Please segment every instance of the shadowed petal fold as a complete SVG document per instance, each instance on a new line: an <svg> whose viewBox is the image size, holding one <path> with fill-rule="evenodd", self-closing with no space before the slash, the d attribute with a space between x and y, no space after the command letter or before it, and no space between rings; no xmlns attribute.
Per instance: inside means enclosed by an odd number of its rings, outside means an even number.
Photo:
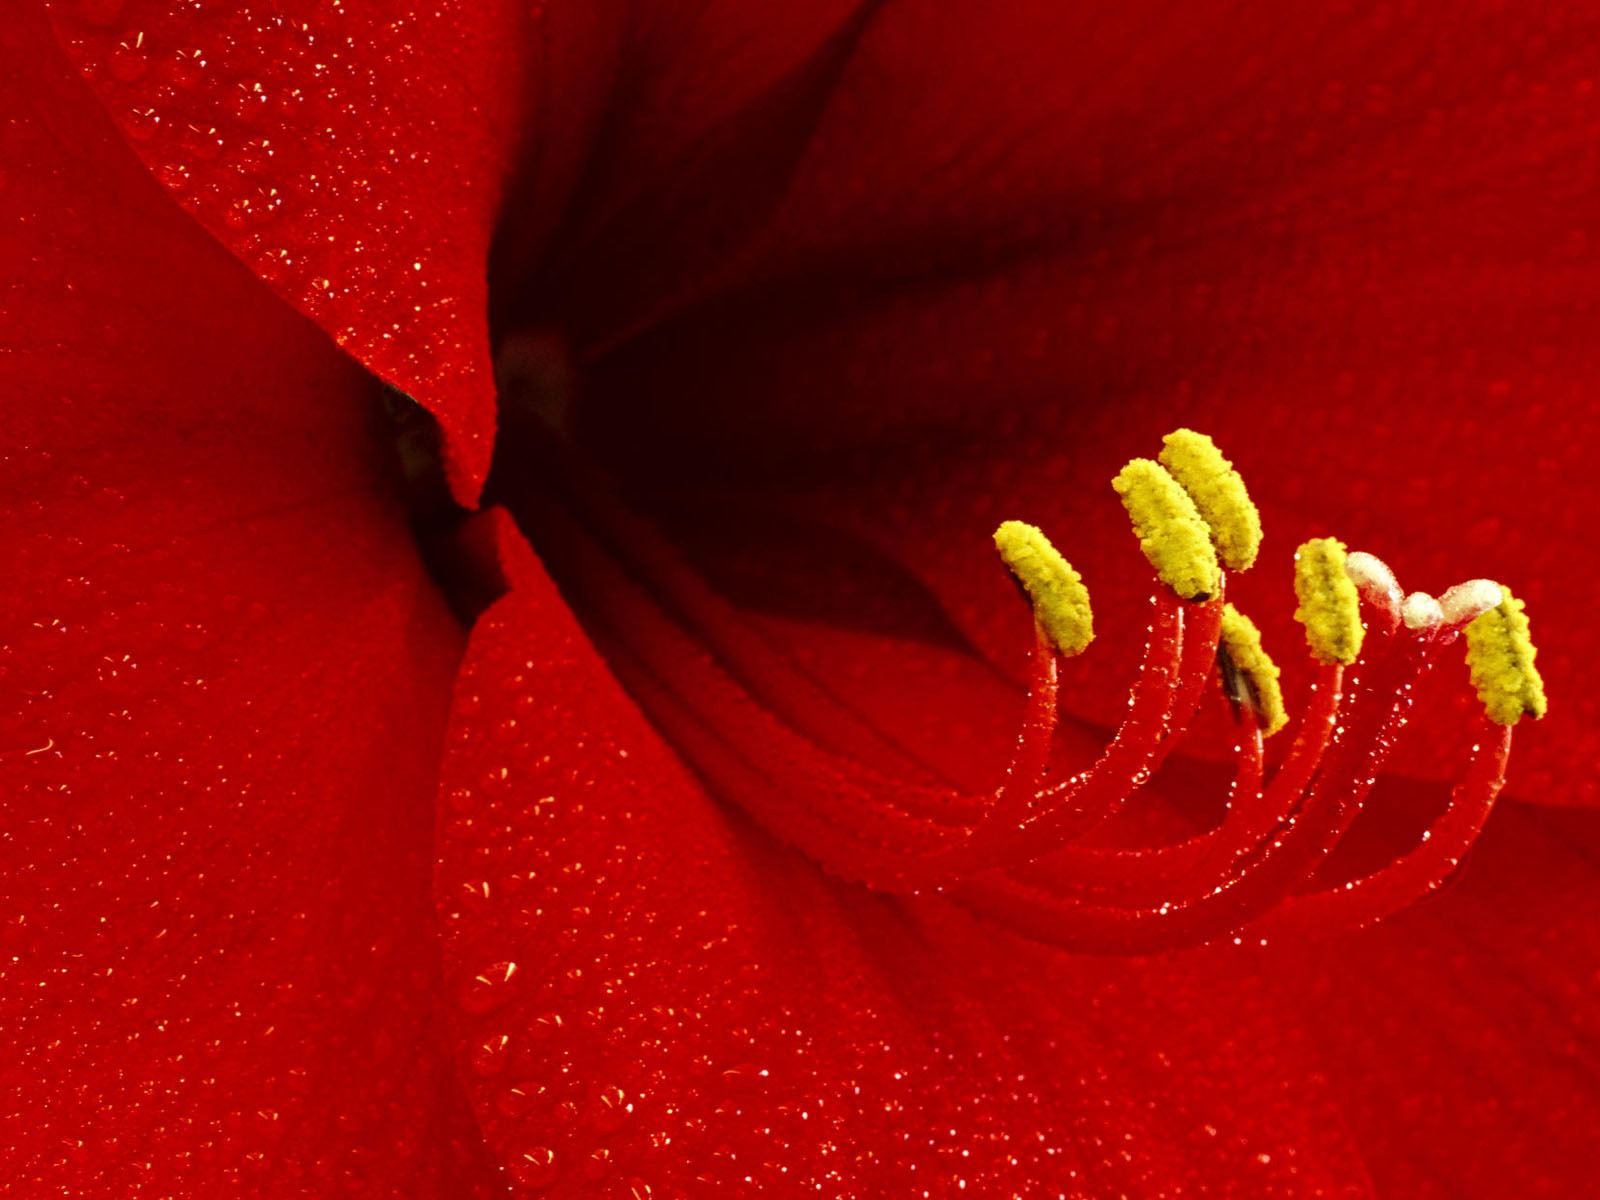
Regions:
<svg viewBox="0 0 1600 1200"><path fill-rule="evenodd" d="M470 1196L491 1186L437 1026L436 952L428 889L434 772L461 635L421 570L387 477L375 382L233 260L151 182L57 50L44 21L26 14L3 25L6 188L0 192L4 471L0 475L6 584L0 606L0 909L0 1019L9 1046L0 1067L4 1178L17 1195Z"/></svg>
<svg viewBox="0 0 1600 1200"><path fill-rule="evenodd" d="M524 135L529 68L540 46L535 7L501 0L420 7L345 5L318 0L200 9L153 0L64 1L50 6L63 43L132 146L167 190L248 266L384 381L413 396L437 416L448 435L453 488L470 501L487 472L495 427L487 325L487 256L503 188Z"/></svg>

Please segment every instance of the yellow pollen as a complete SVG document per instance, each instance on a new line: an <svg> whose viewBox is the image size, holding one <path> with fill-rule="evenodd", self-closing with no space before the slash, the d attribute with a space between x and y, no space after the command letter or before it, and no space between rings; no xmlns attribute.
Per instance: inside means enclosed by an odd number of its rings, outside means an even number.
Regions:
<svg viewBox="0 0 1600 1200"><path fill-rule="evenodd" d="M1336 538L1314 538L1305 543L1296 551L1294 586L1299 605L1294 615L1304 626L1312 655L1321 663L1354 663L1360 652L1365 632L1359 616L1359 592L1346 570L1346 547Z"/></svg>
<svg viewBox="0 0 1600 1200"><path fill-rule="evenodd" d="M1473 682L1491 720L1504 725L1513 725L1525 714L1542 718L1547 707L1542 681L1534 663L1537 652L1532 643L1524 604L1502 586L1502 601L1497 607L1484 613L1467 626L1467 661Z"/></svg>
<svg viewBox="0 0 1600 1200"><path fill-rule="evenodd" d="M1242 478L1208 436L1188 429L1180 429L1166 435L1160 461L1189 495L1209 528L1211 539L1225 566L1238 572L1248 569L1256 560L1262 537L1262 529L1258 510L1249 496Z"/></svg>
<svg viewBox="0 0 1600 1200"><path fill-rule="evenodd" d="M1284 727L1288 720L1280 685L1280 670L1263 649L1259 632L1251 620L1228 603L1223 608L1218 654L1224 685L1231 699L1254 713L1266 736L1270 736Z"/></svg>
<svg viewBox="0 0 1600 1200"><path fill-rule="evenodd" d="M1186 490L1156 461L1138 458L1131 460L1112 481L1130 517L1144 554L1165 584L1186 600L1206 600L1218 593L1222 574L1207 526Z"/></svg>
<svg viewBox="0 0 1600 1200"><path fill-rule="evenodd" d="M1079 574L1060 554L1040 529L1020 521L1010 520L1000 524L994 535L996 548L1008 568L1028 594L1037 621L1063 656L1070 657L1082 652L1093 639L1092 616L1088 592Z"/></svg>

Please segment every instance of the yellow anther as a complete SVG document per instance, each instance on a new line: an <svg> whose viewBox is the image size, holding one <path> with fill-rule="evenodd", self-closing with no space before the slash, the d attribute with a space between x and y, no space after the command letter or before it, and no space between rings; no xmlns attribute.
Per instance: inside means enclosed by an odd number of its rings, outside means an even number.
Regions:
<svg viewBox="0 0 1600 1200"><path fill-rule="evenodd" d="M1360 653L1365 632L1359 616L1359 592L1345 569L1346 547L1335 538L1314 538L1305 543L1296 551L1294 586L1299 605L1294 615L1304 626L1312 655L1323 664L1353 663Z"/></svg>
<svg viewBox="0 0 1600 1200"><path fill-rule="evenodd" d="M1503 725L1514 725L1523 714L1543 717L1547 706L1541 678L1534 664L1536 650L1532 643L1523 603L1502 586L1502 600L1498 606L1483 614L1467 626L1467 660L1473 684L1491 719Z"/></svg>
<svg viewBox="0 0 1600 1200"><path fill-rule="evenodd" d="M1165 436L1160 461L1189 495L1209 528L1211 539L1225 566L1238 572L1247 569L1255 562L1262 538L1262 529L1258 510L1250 498L1242 478L1208 436L1188 429L1179 429Z"/></svg>
<svg viewBox="0 0 1600 1200"><path fill-rule="evenodd" d="M1186 490L1156 461L1138 458L1131 460L1112 481L1134 525L1144 553L1164 583L1185 599L1204 600L1216 594L1221 585L1221 571L1207 525Z"/></svg>
<svg viewBox="0 0 1600 1200"><path fill-rule="evenodd" d="M1288 720L1280 685L1280 670L1263 649L1259 632L1251 620L1228 603L1223 608L1218 654L1224 685L1232 701L1254 713L1266 736L1270 736L1284 727Z"/></svg>
<svg viewBox="0 0 1600 1200"><path fill-rule="evenodd" d="M1079 574L1059 553L1040 529L1024 522L1012 520L1001 523L994 535L995 545L1006 565L1028 594L1037 621L1063 656L1071 657L1082 652L1093 639L1092 616L1088 592Z"/></svg>

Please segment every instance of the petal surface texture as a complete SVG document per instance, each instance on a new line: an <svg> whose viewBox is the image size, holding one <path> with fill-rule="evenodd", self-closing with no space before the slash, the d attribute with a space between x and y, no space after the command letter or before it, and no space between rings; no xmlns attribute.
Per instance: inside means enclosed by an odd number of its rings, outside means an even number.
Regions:
<svg viewBox="0 0 1600 1200"><path fill-rule="evenodd" d="M4 23L5 188L0 193L3 544L8 577L0 605L0 791L5 797L0 843L0 1017L8 1047L0 1066L0 1193L15 1196L487 1196L478 1138L450 1064L437 1014L437 951L429 896L434 777L461 634L421 570L387 476L375 382L227 254L150 180L59 52L44 19L25 10Z"/></svg>
<svg viewBox="0 0 1600 1200"><path fill-rule="evenodd" d="M829 622L862 606L839 600L845 545L862 561L899 563L963 636L1009 670L1018 668L1008 581L973 565L1000 520L1022 518L1048 529L1083 573L1105 622L1098 647L1066 670L1066 704L1101 724L1115 720L1136 645L1144 580L1106 486L1120 464L1181 423L1213 434L1253 487L1267 530L1261 562L1231 593L1257 618L1294 694L1306 681L1287 599L1291 549L1307 536L1331 533L1387 559L1409 586L1436 592L1467 576L1501 577L1530 603L1552 715L1519 743L1512 794L1549 803L1595 803L1596 698L1583 681L1595 648L1589 598L1598 579L1587 535L1600 484L1588 468L1600 273L1589 225L1600 107L1590 63L1600 38L1593 16L1558 6L1457 5L1443 29L1429 13L1397 5L1197 8L906 3L837 26L776 84L715 126L743 154L677 154L640 179L598 152L591 179L623 178L642 195L741 195L763 218L736 222L637 202L602 228L577 221L570 262L536 316L563 325L584 379L581 423L588 445L746 606ZM751 567L754 526L791 531L782 578ZM645 270L636 248L693 242L703 249L688 266ZM1416 739L1404 769L1439 777L1445 764Z"/></svg>
<svg viewBox="0 0 1600 1200"><path fill-rule="evenodd" d="M1582 1195L1591 1187L1593 1137L1600 1124L1600 1018L1592 997L1600 952L1594 932L1600 919L1600 815L1510 803L1498 811L1458 883L1445 893L1359 936L1280 946L1269 961L1275 983L1306 1015L1306 1024L1380 1195L1436 1199Z"/></svg>
<svg viewBox="0 0 1600 1200"><path fill-rule="evenodd" d="M208 9L156 0L65 0L51 7L62 41L127 138L161 183L240 259L378 376L420 401L439 418L448 436L454 489L465 502L477 494L492 450L494 407L487 324L487 256L503 185L511 171L527 105L524 59L536 45L528 5L458 2L428 7L343 5L316 0Z"/></svg>

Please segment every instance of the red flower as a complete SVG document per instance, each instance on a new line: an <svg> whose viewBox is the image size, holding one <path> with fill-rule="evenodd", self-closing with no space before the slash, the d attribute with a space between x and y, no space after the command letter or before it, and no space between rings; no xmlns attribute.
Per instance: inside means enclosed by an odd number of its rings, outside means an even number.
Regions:
<svg viewBox="0 0 1600 1200"><path fill-rule="evenodd" d="M222 16L124 0L92 0L7 24L7 535L12 543L3 653L6 924L0 1014L15 1051L0 1077L14 1195L475 1195L1278 1194L1573 1195L1591 1174L1596 820L1534 804L1591 805L1594 701L1578 689L1594 566L1579 535L1595 497L1585 387L1593 376L1593 25L1542 12L1312 13L812 5L778 15L733 7L471 6L390 20L311 1ZM711 796L679 756L782 778L770 714L818 741L871 735L878 769L914 764L978 789L992 785L1019 714L1027 619L984 543L1003 517L1047 526L1091 582L1101 640L1063 674L1063 704L1086 723L1117 715L1145 621L1143 574L1104 483L1175 424L1211 430L1254 485L1270 541L1231 594L1289 648L1288 553L1308 533L1337 533L1435 592L1469 574L1505 578L1531 606L1554 712L1519 739L1510 793L1454 888L1373 930L1333 940L1106 958L1031 947L938 896L899 899L836 880ZM489 467L490 344L561 444L508 420L490 496L510 502L535 545L487 517L510 589L464 639L419 562L374 421L379 377L419 398L443 423L464 499ZM1443 671L1409 776L1381 786L1341 865L1358 874L1396 855L1438 806L1464 685ZM1220 786L1201 729L1144 818L1205 815ZM753 704L700 693L709 642ZM594 652L543 562L612 657ZM727 640L777 649L753 668Z"/></svg>

